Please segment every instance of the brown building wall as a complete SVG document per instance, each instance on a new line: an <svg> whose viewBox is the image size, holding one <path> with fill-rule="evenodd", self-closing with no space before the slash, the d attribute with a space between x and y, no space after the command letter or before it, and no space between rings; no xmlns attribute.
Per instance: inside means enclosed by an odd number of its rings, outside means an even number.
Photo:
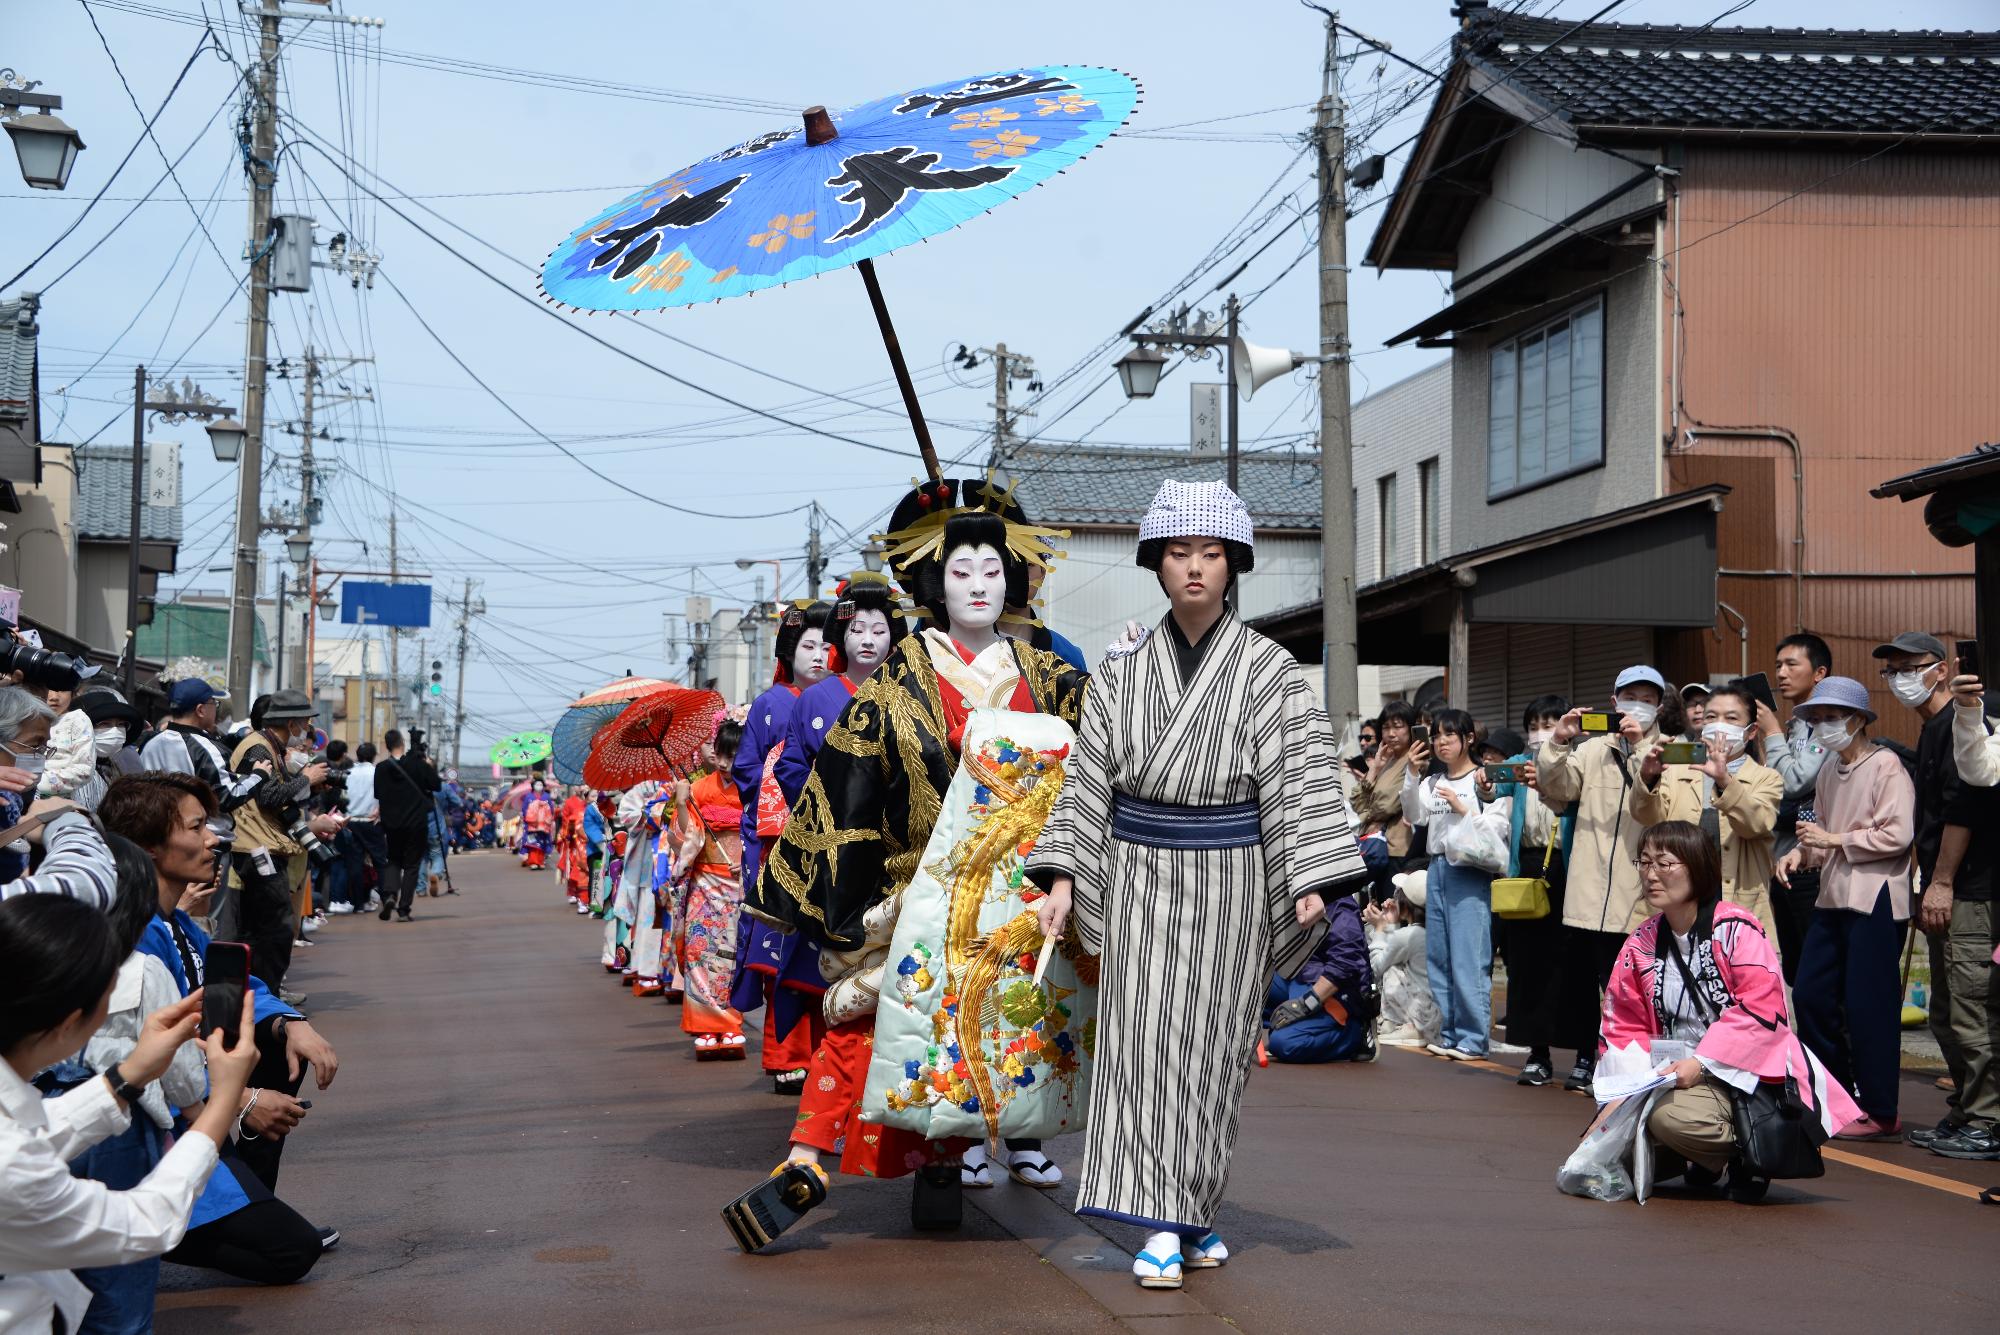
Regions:
<svg viewBox="0 0 2000 1335"><path fill-rule="evenodd" d="M1879 687L1868 648L1903 628L1972 635L1971 551L1941 547L1922 525L1921 506L1874 500L1867 489L1888 478L2000 437L2000 176L2000 155L1695 147L1686 152L1680 194L1662 228L1662 422L1668 445L1666 491L1722 480L1735 488L1718 525L1718 596L1749 619L1751 670L1768 670L1774 642L1798 623L1828 639L1837 671ZM1739 653L1734 622L1719 614L1715 633L1674 636L1669 652L1689 675L1735 672ZM1727 427L1780 427L1799 441L1803 477L1804 579L1793 580L1796 490L1792 454L1783 442L1730 434ZM1913 739L1915 717L1877 689L1886 736Z"/></svg>

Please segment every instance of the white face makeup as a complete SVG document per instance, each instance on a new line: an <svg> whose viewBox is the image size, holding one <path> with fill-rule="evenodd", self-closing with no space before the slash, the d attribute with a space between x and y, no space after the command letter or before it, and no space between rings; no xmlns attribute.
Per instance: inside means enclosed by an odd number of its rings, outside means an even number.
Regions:
<svg viewBox="0 0 2000 1335"><path fill-rule="evenodd" d="M864 680L883 661L890 647L891 638L888 618L882 611L871 609L856 610L849 621L843 639L843 649L846 660L845 674L853 681Z"/></svg>
<svg viewBox="0 0 2000 1335"><path fill-rule="evenodd" d="M944 595L946 612L953 636L959 635L961 627L983 632L994 626L1002 615L1006 580L1003 560L999 552L988 543L976 546L960 546L949 555L944 568Z"/></svg>
<svg viewBox="0 0 2000 1335"><path fill-rule="evenodd" d="M791 665L793 684L803 688L815 684L829 676L827 664L827 647L822 631L808 627L803 633L792 657Z"/></svg>

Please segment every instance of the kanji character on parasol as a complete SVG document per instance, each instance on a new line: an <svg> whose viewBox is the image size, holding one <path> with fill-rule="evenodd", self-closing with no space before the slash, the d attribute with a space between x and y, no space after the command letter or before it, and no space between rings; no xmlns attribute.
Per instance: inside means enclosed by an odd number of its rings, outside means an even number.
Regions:
<svg viewBox="0 0 2000 1335"><path fill-rule="evenodd" d="M829 646L825 634L834 609L827 602L811 601L787 606L779 624L773 684L751 703L731 773L741 803L742 884L754 886L764 853L782 831L791 804L775 778L775 768L800 697L829 676ZM738 925L737 971L730 999L744 1015L764 1007L762 1064L779 1094L797 1095L823 1026L816 1019L824 986L814 945L746 915Z"/></svg>
<svg viewBox="0 0 2000 1335"><path fill-rule="evenodd" d="M681 170L602 212L571 233L546 259L539 284L548 299L579 309L634 311L688 305L757 291L851 265L859 268L931 482L941 480L938 460L874 270L873 258L946 231L1050 179L1081 159L1124 125L1140 99L1139 84L1122 71L1092 66L1053 65L1021 68L936 84L831 113L821 106L805 110L802 125L763 133Z"/></svg>
<svg viewBox="0 0 2000 1335"><path fill-rule="evenodd" d="M745 1251L762 1247L825 1196L821 1154L837 1154L843 1172L885 1177L917 1173L912 1219L921 1227L954 1227L960 1218L961 1154L970 1144L1007 1139L1037 1175L1053 1173L1038 1140L1081 1123L1084 1070L1078 1051L1082 984L1070 964L1044 988L1029 978L1041 941L1023 897L1018 865L1056 791L1087 679L1055 656L999 632L1004 607L1025 603L1028 565L1050 561L1055 532L1027 524L1004 487L947 480L918 486L897 507L888 541L890 564L933 627L897 643L828 729L787 823L746 903L755 915L818 941L828 985L824 1003L827 1032L810 1065L790 1152L769 1180L729 1205L723 1215Z"/></svg>

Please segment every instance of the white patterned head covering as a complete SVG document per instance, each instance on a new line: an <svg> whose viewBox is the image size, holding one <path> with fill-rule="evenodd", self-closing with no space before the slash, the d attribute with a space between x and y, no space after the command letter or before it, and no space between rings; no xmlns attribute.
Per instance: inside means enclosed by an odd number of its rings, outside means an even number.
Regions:
<svg viewBox="0 0 2000 1335"><path fill-rule="evenodd" d="M1198 483L1188 483L1170 479L1162 482L1141 524L1139 542L1190 537L1208 537L1238 543L1255 550L1251 518L1242 500L1221 480Z"/></svg>

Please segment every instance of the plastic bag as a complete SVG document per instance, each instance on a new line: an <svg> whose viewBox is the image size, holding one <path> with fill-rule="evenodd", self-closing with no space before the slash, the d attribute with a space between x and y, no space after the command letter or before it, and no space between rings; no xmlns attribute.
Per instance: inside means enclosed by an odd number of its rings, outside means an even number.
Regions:
<svg viewBox="0 0 2000 1335"><path fill-rule="evenodd" d="M1505 875L1510 863L1508 810L1503 799L1454 824L1444 841L1444 851L1451 863L1496 875Z"/></svg>
<svg viewBox="0 0 2000 1335"><path fill-rule="evenodd" d="M1640 1096L1626 1097L1609 1106L1558 1170L1557 1186L1563 1193L1607 1201L1631 1200L1637 1190L1625 1162L1631 1151L1647 1100Z"/></svg>

